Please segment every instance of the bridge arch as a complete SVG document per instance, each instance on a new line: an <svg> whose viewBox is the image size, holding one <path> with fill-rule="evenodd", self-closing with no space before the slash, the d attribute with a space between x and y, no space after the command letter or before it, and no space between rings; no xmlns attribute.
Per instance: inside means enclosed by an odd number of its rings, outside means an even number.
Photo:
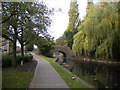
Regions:
<svg viewBox="0 0 120 90"><path fill-rule="evenodd" d="M57 45L55 47L55 52L57 52L62 53L64 58L63 63L67 63L68 59L69 58L74 56L73 52L72 51L69 47L65 46L61 46Z"/></svg>

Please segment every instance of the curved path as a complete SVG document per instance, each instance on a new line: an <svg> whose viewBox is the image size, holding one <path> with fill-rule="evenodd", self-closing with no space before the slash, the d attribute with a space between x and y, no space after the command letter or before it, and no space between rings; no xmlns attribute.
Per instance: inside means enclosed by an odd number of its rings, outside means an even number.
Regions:
<svg viewBox="0 0 120 90"><path fill-rule="evenodd" d="M38 61L38 62L35 72L34 76L30 85L29 88L69 88L65 81L63 80L51 65L49 62L42 58L38 56L33 53L30 53L34 56L32 57Z"/></svg>

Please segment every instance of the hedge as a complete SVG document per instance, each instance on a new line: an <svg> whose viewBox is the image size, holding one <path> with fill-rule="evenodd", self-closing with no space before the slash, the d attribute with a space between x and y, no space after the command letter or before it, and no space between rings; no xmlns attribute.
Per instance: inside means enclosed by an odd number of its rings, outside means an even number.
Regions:
<svg viewBox="0 0 120 90"><path fill-rule="evenodd" d="M23 58L21 55L17 55L16 57L16 61L17 65L21 63L22 59L24 63L27 62L31 61L33 58L34 57L30 54L25 54ZM3 56L2 59L2 67L8 67L12 66L12 56Z"/></svg>

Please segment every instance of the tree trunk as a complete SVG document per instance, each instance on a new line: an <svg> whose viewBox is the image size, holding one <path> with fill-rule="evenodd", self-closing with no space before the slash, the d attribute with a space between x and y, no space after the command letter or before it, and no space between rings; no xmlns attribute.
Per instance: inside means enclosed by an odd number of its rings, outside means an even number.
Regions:
<svg viewBox="0 0 120 90"><path fill-rule="evenodd" d="M24 57L24 46L22 42L21 45L21 56Z"/></svg>
<svg viewBox="0 0 120 90"><path fill-rule="evenodd" d="M21 46L21 56L24 57L24 48L23 39L23 35L24 31L23 33L23 28L21 28L22 32L21 37L21 44L20 42Z"/></svg>
<svg viewBox="0 0 120 90"><path fill-rule="evenodd" d="M12 62L12 66L15 67L16 65L16 38L14 37L13 49L13 53Z"/></svg>

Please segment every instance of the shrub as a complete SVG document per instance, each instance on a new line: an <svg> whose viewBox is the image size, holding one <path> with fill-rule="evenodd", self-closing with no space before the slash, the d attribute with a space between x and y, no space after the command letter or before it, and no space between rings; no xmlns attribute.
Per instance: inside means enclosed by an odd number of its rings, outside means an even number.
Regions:
<svg viewBox="0 0 120 90"><path fill-rule="evenodd" d="M32 60L33 58L34 57L30 54L25 54L23 58L23 59L24 62L28 62Z"/></svg>
<svg viewBox="0 0 120 90"><path fill-rule="evenodd" d="M33 58L34 57L30 54L25 54L23 58L21 55L17 55L16 58L16 63L19 64L20 64L22 60L26 63L26 62L30 62ZM2 67L8 67L12 66L12 56L3 56L2 59Z"/></svg>
<svg viewBox="0 0 120 90"><path fill-rule="evenodd" d="M2 59L2 66L5 67L11 66L12 64L11 65L12 60L12 56L3 56Z"/></svg>
<svg viewBox="0 0 120 90"><path fill-rule="evenodd" d="M16 59L16 63L19 64L20 64L22 60L22 56L21 55L17 55Z"/></svg>

